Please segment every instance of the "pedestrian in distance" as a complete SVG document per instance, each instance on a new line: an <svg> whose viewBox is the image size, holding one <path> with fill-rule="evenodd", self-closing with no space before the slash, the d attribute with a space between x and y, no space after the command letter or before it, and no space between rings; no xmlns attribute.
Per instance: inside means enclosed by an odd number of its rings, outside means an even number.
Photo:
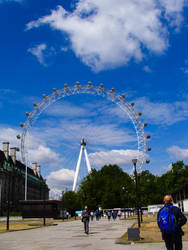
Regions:
<svg viewBox="0 0 188 250"><path fill-rule="evenodd" d="M181 227L187 222L187 219L178 207L174 206L173 205L172 196L167 194L164 198L164 205L159 211L157 217L157 222L162 234L162 238L165 242L165 243L167 250L182 250L182 237L184 234Z"/></svg>
<svg viewBox="0 0 188 250"><path fill-rule="evenodd" d="M69 212L67 210L66 215L66 219L69 219Z"/></svg>
<svg viewBox="0 0 188 250"><path fill-rule="evenodd" d="M114 221L116 220L116 213L114 209L112 212L112 216Z"/></svg>
<svg viewBox="0 0 188 250"><path fill-rule="evenodd" d="M93 221L94 216L94 212L92 210L90 213L91 221Z"/></svg>
<svg viewBox="0 0 188 250"><path fill-rule="evenodd" d="M118 216L120 220L122 215L121 210L118 211L118 212Z"/></svg>
<svg viewBox="0 0 188 250"><path fill-rule="evenodd" d="M84 207L84 209L82 213L82 221L84 224L84 230L87 235L89 232L89 218L90 216L87 205Z"/></svg>
<svg viewBox="0 0 188 250"><path fill-rule="evenodd" d="M99 210L96 210L96 219L98 222L100 218L100 214Z"/></svg>
<svg viewBox="0 0 188 250"><path fill-rule="evenodd" d="M108 221L110 221L111 217L111 211L108 211L107 213Z"/></svg>

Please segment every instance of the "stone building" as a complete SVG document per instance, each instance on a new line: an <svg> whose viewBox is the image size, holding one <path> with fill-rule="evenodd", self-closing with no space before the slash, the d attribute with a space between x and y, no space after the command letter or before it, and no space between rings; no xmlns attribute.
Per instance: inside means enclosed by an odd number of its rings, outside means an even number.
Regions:
<svg viewBox="0 0 188 250"><path fill-rule="evenodd" d="M8 199L9 195L10 207L10 211L18 212L22 209L19 203L19 200L25 200L25 175L26 169L25 165L20 162L21 161L16 160L16 154L17 148L10 148L10 155L9 152L9 143L4 141L3 146L3 150L0 150L0 215L4 215L7 209ZM33 163L31 168L27 167L27 200L49 200L49 189L46 183L46 180L41 177L40 171L40 167L37 163Z"/></svg>

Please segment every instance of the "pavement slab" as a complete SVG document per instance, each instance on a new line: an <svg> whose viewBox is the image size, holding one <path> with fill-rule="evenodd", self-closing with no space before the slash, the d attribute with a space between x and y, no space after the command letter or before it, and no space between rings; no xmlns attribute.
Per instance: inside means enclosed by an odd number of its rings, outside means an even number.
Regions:
<svg viewBox="0 0 188 250"><path fill-rule="evenodd" d="M127 221L123 220L109 221L104 218L98 221L95 220L90 222L90 231L88 236L84 232L84 227L82 222L78 220L77 221L63 222L58 223L56 226L52 226L22 231L11 232L0 234L0 250L52 250L50 249L59 250L130 250L156 250L160 249L161 250L165 249L164 243L152 243L138 244L125 245L115 244L115 240L125 233L130 226L135 222L130 220ZM188 249L188 242L184 242L184 249Z"/></svg>

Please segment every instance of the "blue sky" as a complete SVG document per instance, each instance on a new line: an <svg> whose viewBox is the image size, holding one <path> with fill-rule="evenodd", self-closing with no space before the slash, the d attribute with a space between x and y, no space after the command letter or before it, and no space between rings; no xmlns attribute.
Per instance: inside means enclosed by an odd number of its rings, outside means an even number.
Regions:
<svg viewBox="0 0 188 250"><path fill-rule="evenodd" d="M40 101L43 93L50 95L53 88L62 89L65 82L73 86L77 80L83 85L90 81L95 85L103 83L105 88L110 89L114 87L119 94L125 93L128 101L134 101L136 111L142 111L142 121L149 123L145 133L150 133L152 138L147 144L153 148L149 155L151 163L142 167L149 170L153 173L160 175L169 169L171 163L181 159L188 164L188 55L187 51L188 37L188 0L182 0L125 0L106 0L58 1L54 0L38 1L28 0L6 1L0 0L0 30L1 34L0 45L0 141L10 141L11 146L19 145L15 135L22 132L18 123L26 121L25 111L31 112L33 108L32 103ZM79 153L79 141L81 136L86 136L88 143L87 148L91 161L98 167L110 158L116 159L122 168L129 172L131 168L129 160L133 155L131 150L136 150L136 137L134 129L128 118L115 106L106 100L85 95L80 95L68 98L54 105L50 106L31 129L27 141L30 160L39 162L43 176L47 178L48 183L55 193L71 185L74 174L74 165ZM116 154L112 154L112 150L119 150ZM120 151L125 156L121 160Z"/></svg>

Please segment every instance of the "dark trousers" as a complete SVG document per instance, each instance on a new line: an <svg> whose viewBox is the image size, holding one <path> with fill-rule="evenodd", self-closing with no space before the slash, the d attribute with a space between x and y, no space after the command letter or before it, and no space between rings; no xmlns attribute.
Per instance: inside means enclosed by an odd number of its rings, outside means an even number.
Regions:
<svg viewBox="0 0 188 250"><path fill-rule="evenodd" d="M87 233L88 235L89 231L89 220L84 220L84 227L85 233Z"/></svg>
<svg viewBox="0 0 188 250"><path fill-rule="evenodd" d="M168 235L165 236L164 239L167 250L182 250L182 236L177 233L176 234Z"/></svg>

